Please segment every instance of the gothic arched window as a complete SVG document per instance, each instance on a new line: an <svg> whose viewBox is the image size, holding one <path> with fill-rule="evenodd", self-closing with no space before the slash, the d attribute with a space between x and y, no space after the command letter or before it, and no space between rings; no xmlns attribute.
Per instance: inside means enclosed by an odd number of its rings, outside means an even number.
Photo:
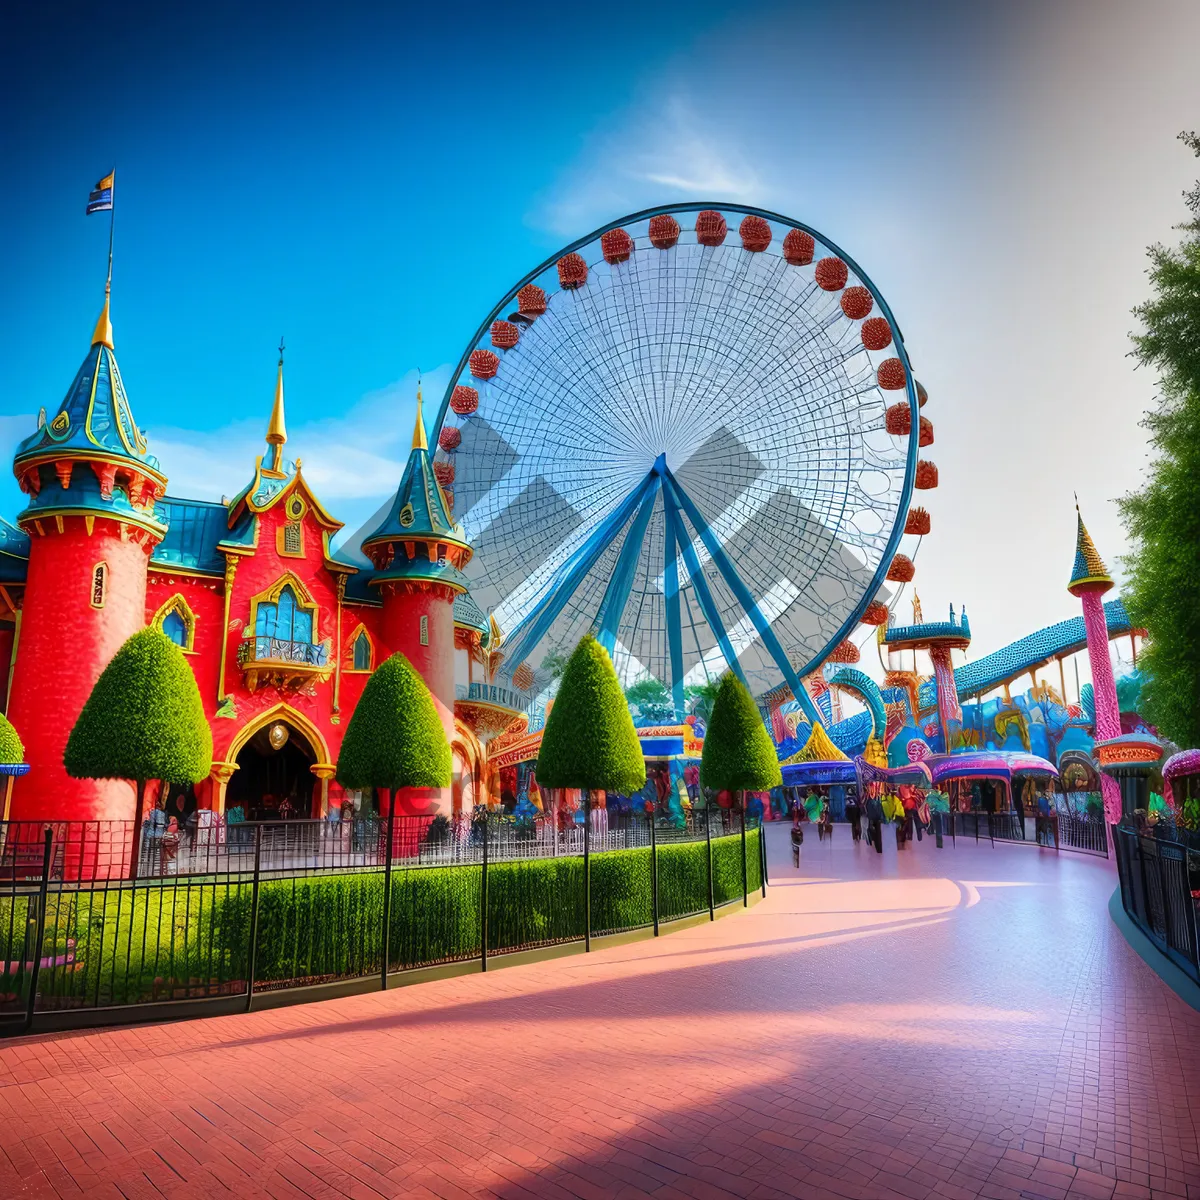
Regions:
<svg viewBox="0 0 1200 1200"><path fill-rule="evenodd" d="M370 639L365 629L360 629L353 642L353 670L358 671L370 671L372 667L372 648Z"/></svg>
<svg viewBox="0 0 1200 1200"><path fill-rule="evenodd" d="M282 588L275 602L258 602L256 611L255 632L256 637L269 637L288 642L313 643L313 612L301 606L292 587L289 583Z"/></svg>
<svg viewBox="0 0 1200 1200"><path fill-rule="evenodd" d="M195 629L195 616L183 595L178 592L160 606L151 623L189 654L194 651Z"/></svg>

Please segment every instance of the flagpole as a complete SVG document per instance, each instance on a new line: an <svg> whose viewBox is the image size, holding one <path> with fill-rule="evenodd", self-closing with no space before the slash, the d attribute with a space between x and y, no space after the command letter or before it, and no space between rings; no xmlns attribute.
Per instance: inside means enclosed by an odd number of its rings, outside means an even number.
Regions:
<svg viewBox="0 0 1200 1200"><path fill-rule="evenodd" d="M110 293L113 261L113 248L115 217L115 167L112 173L112 186L110 190L110 235L108 255L108 267L106 285L106 295Z"/></svg>

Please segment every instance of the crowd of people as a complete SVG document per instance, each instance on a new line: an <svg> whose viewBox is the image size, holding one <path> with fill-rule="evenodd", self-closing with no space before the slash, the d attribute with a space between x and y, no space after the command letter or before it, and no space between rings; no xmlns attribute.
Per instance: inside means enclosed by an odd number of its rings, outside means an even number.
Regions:
<svg viewBox="0 0 1200 1200"><path fill-rule="evenodd" d="M949 809L948 797L936 790L928 791L914 785L902 784L888 791L882 784L872 783L861 789L849 789L844 802L844 812L854 844L862 842L865 819L867 844L881 855L883 851L883 825L894 824L897 848L902 849L915 838L919 841L930 830L940 848L943 843L941 815ZM803 800L796 798L791 801L793 859L798 867L806 822L816 825L819 839L832 838L833 826L828 788L818 786L808 789L809 795Z"/></svg>

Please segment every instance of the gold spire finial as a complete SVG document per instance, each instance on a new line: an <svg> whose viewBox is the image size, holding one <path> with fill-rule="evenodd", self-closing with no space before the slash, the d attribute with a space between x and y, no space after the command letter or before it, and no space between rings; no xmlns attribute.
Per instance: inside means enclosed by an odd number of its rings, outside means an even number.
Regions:
<svg viewBox="0 0 1200 1200"><path fill-rule="evenodd" d="M105 287L105 297L101 313L96 323L92 337L91 346L102 345L111 350L113 349L113 333L110 316L111 273Z"/></svg>
<svg viewBox="0 0 1200 1200"><path fill-rule="evenodd" d="M422 411L422 390L421 379L419 374L417 393L416 419L412 443L412 449L428 450L428 446Z"/></svg>
<svg viewBox="0 0 1200 1200"><path fill-rule="evenodd" d="M284 351L284 342L281 336L279 352L276 387L272 411L266 436L266 440L271 448L271 459L269 470L280 471L282 463L282 448L287 440L285 421L283 371Z"/></svg>

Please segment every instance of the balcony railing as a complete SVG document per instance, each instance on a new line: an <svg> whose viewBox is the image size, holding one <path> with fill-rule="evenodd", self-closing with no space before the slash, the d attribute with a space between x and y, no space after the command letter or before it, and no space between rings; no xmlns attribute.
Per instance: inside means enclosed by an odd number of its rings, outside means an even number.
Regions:
<svg viewBox="0 0 1200 1200"><path fill-rule="evenodd" d="M317 667L327 666L328 648L326 644L283 640L269 636L254 636L243 641L238 648L238 661L240 665L281 663Z"/></svg>
<svg viewBox="0 0 1200 1200"><path fill-rule="evenodd" d="M489 704L519 712L527 711L531 697L526 693L496 685L473 682L466 686L460 684L456 686L456 700Z"/></svg>

